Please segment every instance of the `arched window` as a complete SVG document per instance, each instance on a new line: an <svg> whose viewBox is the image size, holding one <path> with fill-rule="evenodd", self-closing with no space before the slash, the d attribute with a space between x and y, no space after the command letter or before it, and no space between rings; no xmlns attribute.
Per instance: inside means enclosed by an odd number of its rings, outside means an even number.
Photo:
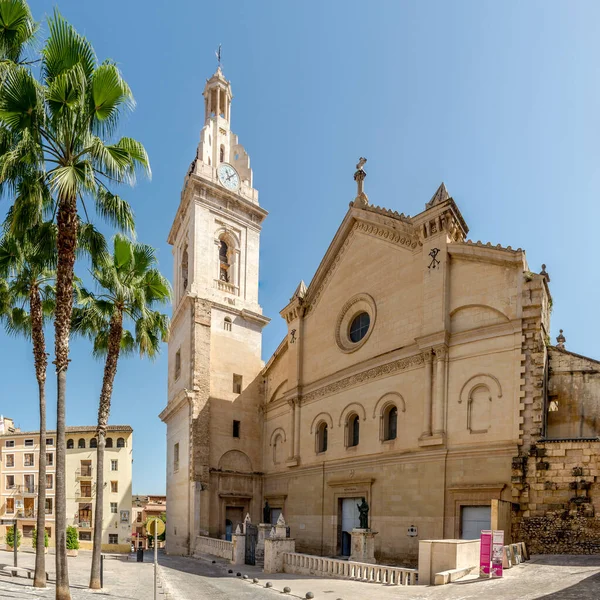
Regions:
<svg viewBox="0 0 600 600"><path fill-rule="evenodd" d="M230 317L225 317L224 320L223 326L225 331L231 331L232 329L232 321Z"/></svg>
<svg viewBox="0 0 600 600"><path fill-rule="evenodd" d="M225 159L225 149L224 145L221 145L220 148L220 162L223 163Z"/></svg>
<svg viewBox="0 0 600 600"><path fill-rule="evenodd" d="M105 447L108 448L113 448L113 442L112 438L108 437L107 439L106 437Z"/></svg>
<svg viewBox="0 0 600 600"><path fill-rule="evenodd" d="M78 441L78 448L86 448L85 438L80 438Z"/></svg>
<svg viewBox="0 0 600 600"><path fill-rule="evenodd" d="M356 414L354 414L349 417L348 422L348 447L356 447L359 443L359 416Z"/></svg>
<svg viewBox="0 0 600 600"><path fill-rule="evenodd" d="M181 268L182 286L184 293L188 286L188 249L186 244L182 253Z"/></svg>
<svg viewBox="0 0 600 600"><path fill-rule="evenodd" d="M223 240L220 241L219 252L219 258L220 262L227 264L228 264L228 247L227 243Z"/></svg>
<svg viewBox="0 0 600 600"><path fill-rule="evenodd" d="M397 435L397 425L398 411L396 406L391 405L385 409L383 419L384 417L384 435L383 440L392 440L396 439Z"/></svg>
<svg viewBox="0 0 600 600"><path fill-rule="evenodd" d="M489 388L485 385L479 385L470 391L468 398L467 421L467 426L470 433L486 433L490 427L491 423L491 407L492 397Z"/></svg>
<svg viewBox="0 0 600 600"><path fill-rule="evenodd" d="M323 422L318 426L316 435L317 437L317 453L327 452L328 442L328 427L327 423Z"/></svg>
<svg viewBox="0 0 600 600"><path fill-rule="evenodd" d="M90 440L90 448L97 448L97 437L96 439L95 437Z"/></svg>
<svg viewBox="0 0 600 600"><path fill-rule="evenodd" d="M73 449L74 447L74 440L72 439L68 439L67 441L66 448L69 449Z"/></svg>
<svg viewBox="0 0 600 600"><path fill-rule="evenodd" d="M116 444L117 448L124 448L125 446L125 442L124 438L121 437L117 439L117 443Z"/></svg>
<svg viewBox="0 0 600 600"><path fill-rule="evenodd" d="M281 461L282 448L283 440L281 435L277 435L274 440L273 445L273 464L279 464Z"/></svg>

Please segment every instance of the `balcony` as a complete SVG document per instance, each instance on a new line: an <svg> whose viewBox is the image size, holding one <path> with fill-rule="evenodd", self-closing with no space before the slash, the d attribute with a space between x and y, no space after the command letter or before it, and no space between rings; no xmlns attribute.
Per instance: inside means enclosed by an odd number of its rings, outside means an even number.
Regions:
<svg viewBox="0 0 600 600"><path fill-rule="evenodd" d="M38 485L17 485L11 489L15 489L17 494L27 496L37 495L38 491Z"/></svg>
<svg viewBox="0 0 600 600"><path fill-rule="evenodd" d="M75 524L79 529L87 530L91 530L92 526L91 521L76 521Z"/></svg>
<svg viewBox="0 0 600 600"><path fill-rule="evenodd" d="M25 509L19 509L16 511L16 515L10 515L14 518L16 516L17 519L34 519L37 517L37 513L35 509L29 508Z"/></svg>
<svg viewBox="0 0 600 600"><path fill-rule="evenodd" d="M215 279L215 286L220 290L234 295L238 295L238 287L233 284L219 279Z"/></svg>
<svg viewBox="0 0 600 600"><path fill-rule="evenodd" d="M85 466L76 470L76 479L78 480L82 480L91 479L92 477L92 467L90 466Z"/></svg>

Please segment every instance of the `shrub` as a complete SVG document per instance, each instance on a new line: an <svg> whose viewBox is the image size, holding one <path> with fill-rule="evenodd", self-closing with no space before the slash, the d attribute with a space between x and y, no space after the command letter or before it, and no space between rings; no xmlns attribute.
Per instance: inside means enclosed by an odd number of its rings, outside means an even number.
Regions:
<svg viewBox="0 0 600 600"><path fill-rule="evenodd" d="M14 526L7 528L5 539L6 544L14 548ZM22 535L20 530L17 527L17 548L20 547Z"/></svg>
<svg viewBox="0 0 600 600"><path fill-rule="evenodd" d="M37 530L38 529L34 528L33 533L33 548L35 549L37 545ZM44 540L44 544L45 548L48 548L49 544L49 538L48 533L49 532L45 531Z"/></svg>
<svg viewBox="0 0 600 600"><path fill-rule="evenodd" d="M79 544L78 533L77 529L73 526L68 526L66 532L66 544L67 550L79 550Z"/></svg>

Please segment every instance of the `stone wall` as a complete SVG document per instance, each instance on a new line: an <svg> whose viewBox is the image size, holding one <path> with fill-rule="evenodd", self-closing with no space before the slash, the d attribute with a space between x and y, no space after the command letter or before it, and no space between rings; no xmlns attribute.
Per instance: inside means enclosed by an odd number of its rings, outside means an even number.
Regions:
<svg viewBox="0 0 600 600"><path fill-rule="evenodd" d="M600 362L572 353L560 348L549 348L549 355L550 374L548 388L548 404L546 438L558 439L596 437L600 435Z"/></svg>
<svg viewBox="0 0 600 600"><path fill-rule="evenodd" d="M517 481L528 494L521 494L521 505L514 505L513 518L513 540L525 541L531 553L555 553L588 554L600 552L600 441L551 441L539 442L531 447L529 455L513 459L513 481Z"/></svg>

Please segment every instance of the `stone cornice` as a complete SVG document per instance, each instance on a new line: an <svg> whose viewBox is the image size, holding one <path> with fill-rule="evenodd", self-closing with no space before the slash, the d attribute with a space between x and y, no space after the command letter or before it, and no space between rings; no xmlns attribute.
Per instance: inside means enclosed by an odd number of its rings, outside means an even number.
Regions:
<svg viewBox="0 0 600 600"><path fill-rule="evenodd" d="M379 377L392 375L412 367L417 367L424 364L423 358L420 353L415 355L400 359L362 371L334 382L313 390L303 395L302 400L303 404L311 402L325 396L331 395L348 388Z"/></svg>
<svg viewBox="0 0 600 600"><path fill-rule="evenodd" d="M187 401L191 402L193 399L193 392L186 389L182 389L167 405L159 415L160 420L166 423L173 414L178 411L184 406Z"/></svg>
<svg viewBox="0 0 600 600"><path fill-rule="evenodd" d="M489 242L486 246L479 242L475 244L471 242L448 243L447 250L453 260L457 259L491 263L501 265L516 265L520 266L525 270L524 252L520 249L513 251L510 247L504 248L499 245L494 248Z"/></svg>

